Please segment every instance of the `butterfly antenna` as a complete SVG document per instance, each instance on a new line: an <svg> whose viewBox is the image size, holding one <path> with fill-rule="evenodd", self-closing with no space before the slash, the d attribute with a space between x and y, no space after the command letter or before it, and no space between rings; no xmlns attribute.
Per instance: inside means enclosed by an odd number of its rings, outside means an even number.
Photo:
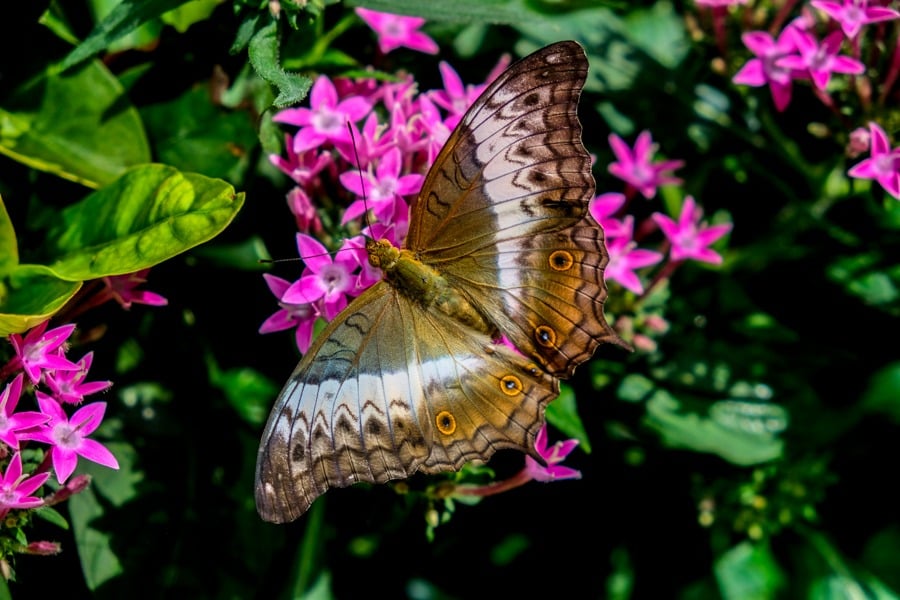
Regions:
<svg viewBox="0 0 900 600"><path fill-rule="evenodd" d="M362 198L365 209L363 215L365 226L365 230L371 231L371 223L369 219L369 210L367 202L367 197L365 183L362 172L361 161L358 152L358 148L352 123L348 119L347 126L351 140L351 143L360 180L360 187L362 194Z"/></svg>

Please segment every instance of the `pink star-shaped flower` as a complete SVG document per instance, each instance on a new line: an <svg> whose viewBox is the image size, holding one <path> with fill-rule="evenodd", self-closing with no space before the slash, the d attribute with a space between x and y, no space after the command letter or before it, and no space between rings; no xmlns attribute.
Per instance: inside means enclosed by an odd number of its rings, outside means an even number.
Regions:
<svg viewBox="0 0 900 600"><path fill-rule="evenodd" d="M259 333L263 334L292 328L296 328L295 335L296 344L301 353L306 353L311 345L314 324L320 313L314 303L291 304L280 300L292 284L288 281L269 274L262 274L270 290L279 300L280 309L265 320L259 329Z"/></svg>
<svg viewBox="0 0 900 600"><path fill-rule="evenodd" d="M891 148L887 135L881 127L875 122L869 122L871 142L870 156L849 169L848 175L855 178L876 180L893 198L900 200L900 148Z"/></svg>
<svg viewBox="0 0 900 600"><path fill-rule="evenodd" d="M126 310L131 308L133 303L155 306L164 306L168 304L167 299L158 294L149 291L135 289L146 282L150 268L133 273L115 276L104 277L103 280L106 285L106 291Z"/></svg>
<svg viewBox="0 0 900 600"><path fill-rule="evenodd" d="M33 383L39 383L43 370L77 370L77 366L65 358L62 354L64 344L75 328L75 324L69 324L46 331L49 321L45 321L28 332L23 339L19 334L10 334L10 340L22 365L23 369Z"/></svg>
<svg viewBox="0 0 900 600"><path fill-rule="evenodd" d="M321 299L324 304L324 314L327 320L331 320L347 306L347 294L353 292L356 279L353 273L357 265L351 252L338 252L333 260L324 246L312 237L297 233L297 242L299 253L306 266L304 273L299 280L290 285L280 300L291 305L309 304Z"/></svg>
<svg viewBox="0 0 900 600"><path fill-rule="evenodd" d="M900 17L900 13L892 9L878 6L868 6L868 0L844 0L840 2L824 0L812 0L810 4L826 13L839 24L846 37L851 39L857 36L863 26L871 23L892 20Z"/></svg>
<svg viewBox="0 0 900 600"><path fill-rule="evenodd" d="M417 17L403 16L389 13L385 13L363 8L355 8L356 14L371 27L378 37L379 50L386 54L399 47L403 47L429 54L437 54L439 49L437 43L427 35L417 30L425 24L425 19Z"/></svg>
<svg viewBox="0 0 900 600"><path fill-rule="evenodd" d="M20 454L16 452L10 462L6 471L0 479L0 516L4 516L10 509L23 509L34 508L42 505L44 500L31 495L46 482L50 474L46 472L29 477L24 475Z"/></svg>
<svg viewBox="0 0 900 600"><path fill-rule="evenodd" d="M862 63L848 56L837 55L844 38L842 32L834 31L823 39L820 44L813 34L796 28L788 28L790 34L799 53L786 56L776 60L777 66L799 72L806 71L819 90L825 91L832 73L853 74L861 74L866 69Z"/></svg>
<svg viewBox="0 0 900 600"><path fill-rule="evenodd" d="M792 27L786 27L775 40L766 31L754 31L744 33L741 38L744 44L756 57L748 61L732 78L733 83L758 87L768 85L777 111L784 111L790 103L792 90L792 81L795 76L794 71L779 61L785 57L795 52L796 48L791 33Z"/></svg>
<svg viewBox="0 0 900 600"><path fill-rule="evenodd" d="M8 384L0 395L0 440L15 451L19 448L18 433L24 431L33 429L46 422L49 418L42 413L30 411L14 412L20 399L24 376L20 373Z"/></svg>
<svg viewBox="0 0 900 600"><path fill-rule="evenodd" d="M84 382L92 362L93 352L88 352L76 365L78 370L68 371L59 371L47 374L44 381L58 400L65 403L76 404L83 402L85 395L93 394L107 389L113 385L111 381Z"/></svg>
<svg viewBox="0 0 900 600"><path fill-rule="evenodd" d="M293 139L293 152L297 155L328 142L351 144L350 135L347 128L347 122L356 123L367 115L372 107L371 101L360 96L353 96L339 101L335 87L327 76L321 75L316 79L310 94L310 108L301 107L283 110L274 116L273 121L301 127Z"/></svg>
<svg viewBox="0 0 900 600"><path fill-rule="evenodd" d="M613 192L609 192L594 197L589 203L589 212L601 226L607 238L618 237L624 235L630 235L622 220L613 217L624 205L626 201L624 194Z"/></svg>
<svg viewBox="0 0 900 600"><path fill-rule="evenodd" d="M681 214L677 223L667 216L660 213L654 213L652 217L671 243L671 259L677 261L689 259L715 264L722 264L722 257L708 247L732 229L732 223L709 226L701 222L702 210L695 202L692 196L687 196L683 205Z"/></svg>
<svg viewBox="0 0 900 600"><path fill-rule="evenodd" d="M341 174L339 178L344 187L362 198L351 203L346 210L342 219L343 224L362 215L368 207L372 208L377 218L384 223L391 223L396 213L404 214L408 212L408 207L402 197L418 194L425 177L420 174L411 174L401 175L403 167L403 158L399 149L393 147L380 160L374 174L368 171L362 174L356 169Z"/></svg>
<svg viewBox="0 0 900 600"><path fill-rule="evenodd" d="M652 139L651 133L645 130L640 133L637 139L633 150L617 135L611 134L608 139L611 147L618 160L609 165L608 169L611 174L621 179L638 190L644 197L649 199L655 196L658 186L681 183L681 179L673 176L667 172L681 167L684 163L680 160L669 160L656 163L651 162L657 148Z"/></svg>
<svg viewBox="0 0 900 600"><path fill-rule="evenodd" d="M97 402L83 406L68 418L58 401L44 393L36 391L37 400L42 413L49 416L49 422L42 426L38 432L28 434L28 438L51 445L51 461L58 481L63 484L75 469L79 456L96 463L115 469L119 468L118 462L109 450L97 441L87 437L101 425L107 403Z"/></svg>
<svg viewBox="0 0 900 600"><path fill-rule="evenodd" d="M529 456L525 457L526 464L525 469L529 476L535 480L545 482L568 479L581 479L580 471L564 466L560 464L574 449L578 444L578 440L574 439L558 442L548 448L548 437L546 423L539 430L535 440L535 451L546 461L546 466Z"/></svg>
<svg viewBox="0 0 900 600"><path fill-rule="evenodd" d="M642 282L635 272L637 269L653 265L663 260L663 255L654 251L636 248L636 244L633 240L633 217L629 215L623 219L624 231L628 234L609 239L607 245L609 260L604 272L605 279L617 282L625 288L636 294L642 294L644 290Z"/></svg>

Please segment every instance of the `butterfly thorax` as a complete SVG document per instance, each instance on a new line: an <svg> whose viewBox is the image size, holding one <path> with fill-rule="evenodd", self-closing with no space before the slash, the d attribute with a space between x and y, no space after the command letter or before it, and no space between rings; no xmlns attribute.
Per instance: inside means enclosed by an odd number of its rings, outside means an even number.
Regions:
<svg viewBox="0 0 900 600"><path fill-rule="evenodd" d="M478 331L495 336L498 329L480 312L434 268L420 261L412 250L398 248L385 239L368 241L366 246L370 264L382 270L386 281L401 293L427 307L431 307Z"/></svg>

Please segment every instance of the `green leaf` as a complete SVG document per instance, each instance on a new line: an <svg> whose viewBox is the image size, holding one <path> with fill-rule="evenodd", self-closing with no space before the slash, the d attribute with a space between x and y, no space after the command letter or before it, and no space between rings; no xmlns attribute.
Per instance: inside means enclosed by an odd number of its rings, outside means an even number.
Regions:
<svg viewBox="0 0 900 600"><path fill-rule="evenodd" d="M91 590L96 590L100 585L124 572L122 565L112 548L112 535L93 527L91 523L104 516L104 510L98 501L91 486L67 500L77 549L87 587Z"/></svg>
<svg viewBox="0 0 900 600"><path fill-rule="evenodd" d="M248 51L250 62L254 69L262 79L277 88L279 92L273 103L276 107L281 108L299 103L305 98L312 84L312 79L301 75L288 73L279 65L279 39L277 33L277 23L273 22L256 32L250 41Z"/></svg>
<svg viewBox="0 0 900 600"><path fill-rule="evenodd" d="M581 449L590 455L591 449L590 441L577 409L574 390L569 385L561 384L559 396L548 405L546 412L547 421L567 436L578 440Z"/></svg>
<svg viewBox="0 0 900 600"><path fill-rule="evenodd" d="M55 525L64 530L69 530L69 523L57 510L49 506L42 506L35 510L34 515L37 517L42 519L47 522Z"/></svg>
<svg viewBox="0 0 900 600"><path fill-rule="evenodd" d="M136 468L137 460L137 451L131 444L121 441L109 441L103 443L115 457L119 465L119 469L113 469L88 461L79 461L78 472L87 474L91 476L91 484L98 494L109 500L113 506L120 507L138 496L138 486L145 478L144 473Z"/></svg>
<svg viewBox="0 0 900 600"><path fill-rule="evenodd" d="M191 173L182 173L172 167L153 164L132 169L115 182L63 210L56 226L47 237L55 243L55 259L50 266L60 277L69 280L82 280L134 272L160 263L216 236L228 225L243 205L244 193L236 194L232 186L223 181Z"/></svg>
<svg viewBox="0 0 900 600"><path fill-rule="evenodd" d="M717 560L714 566L714 573L723 598L739 598L749 600L761 600L778 597L778 593L785 583L785 576L775 560L768 545L763 543L743 542L729 550Z"/></svg>
<svg viewBox="0 0 900 600"><path fill-rule="evenodd" d="M0 277L4 277L14 270L18 264L18 247L16 235L13 226L12 222L5 207L2 196L0 196ZM2 302L6 293L0 292L0 302Z"/></svg>
<svg viewBox="0 0 900 600"><path fill-rule="evenodd" d="M109 42L102 49L109 53L117 53L140 48L150 47L158 42L163 26L159 19L151 19L141 24L127 33ZM102 21L107 17L120 5L122 0L87 0L95 22ZM73 45L78 43L77 39Z"/></svg>
<svg viewBox="0 0 900 600"><path fill-rule="evenodd" d="M215 10L215 8L225 0L189 0L177 8L160 15L163 22L172 26L180 33L185 33L191 25L201 22L209 18Z"/></svg>
<svg viewBox="0 0 900 600"><path fill-rule="evenodd" d="M861 405L864 411L884 413L896 422L900 424L900 362L895 362L887 365L872 375L869 381L868 386L862 397Z"/></svg>
<svg viewBox="0 0 900 600"><path fill-rule="evenodd" d="M279 389L277 385L257 371L250 368L231 369L223 371L219 369L212 356L208 354L207 361L210 380L212 384L223 392L229 403L244 420L251 425L258 426L262 425L265 421L272 403Z"/></svg>
<svg viewBox="0 0 900 600"><path fill-rule="evenodd" d="M149 147L140 117L128 100L120 83L101 63L94 61L66 75L49 75L15 92L5 107L0 108L0 152L28 166L95 188L112 181L129 167L150 161Z"/></svg>
<svg viewBox="0 0 900 600"><path fill-rule="evenodd" d="M657 390L647 403L646 424L660 433L665 444L671 447L689 449L694 451L715 454L732 463L745 466L767 462L778 458L782 455L784 442L765 430L753 431L735 430L716 421L691 412L682 412L680 402L665 390Z"/></svg>
<svg viewBox="0 0 900 600"><path fill-rule="evenodd" d="M80 281L69 281L59 278L52 270L42 265L19 265L10 276L5 285L6 296L0 299L0 337L15 333L20 333L42 322L57 312L80 288L82 284Z"/></svg>
<svg viewBox="0 0 900 600"><path fill-rule="evenodd" d="M152 105L142 110L146 127L156 153L161 162L177 165L179 169L195 172L232 181L241 181L250 163L251 151L258 141L252 120L246 112L226 110L213 104L206 88L194 88L171 102Z"/></svg>
<svg viewBox="0 0 900 600"><path fill-rule="evenodd" d="M87 38L64 59L59 68L63 71L108 47L116 40L164 13L186 3L189 0L123 0L113 11L97 24Z"/></svg>
<svg viewBox="0 0 900 600"><path fill-rule="evenodd" d="M643 10L636 10L630 13L626 21L629 34L634 43L659 63L669 69L677 67L688 54L691 47L684 25L684 17L676 12L672 4L668 2L657 2Z"/></svg>

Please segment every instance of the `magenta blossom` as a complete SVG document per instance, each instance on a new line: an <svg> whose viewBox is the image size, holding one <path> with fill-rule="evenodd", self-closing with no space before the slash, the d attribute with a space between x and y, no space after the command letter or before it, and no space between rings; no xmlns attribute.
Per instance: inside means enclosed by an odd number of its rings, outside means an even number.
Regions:
<svg viewBox="0 0 900 600"><path fill-rule="evenodd" d="M135 289L146 282L150 268L133 273L121 275L104 277L103 280L106 285L106 291L126 310L131 308L133 303L155 306L164 306L168 304L167 299L158 294L148 291Z"/></svg>
<svg viewBox="0 0 900 600"><path fill-rule="evenodd" d="M607 245L609 260L604 272L605 279L609 281L616 281L625 288L636 294L642 294L644 290L643 284L635 271L640 268L650 266L658 263L663 259L663 255L654 251L636 248L636 244L633 240L633 217L629 215L623 219L623 226L626 234L609 239Z"/></svg>
<svg viewBox="0 0 900 600"><path fill-rule="evenodd" d="M347 306L347 295L355 293L355 285L356 277L352 274L358 265L349 251L338 252L333 260L323 245L312 237L297 233L297 242L300 255L307 267L299 280L290 285L281 298L282 302L296 305L312 303L322 299L324 304L324 315L327 320L331 320Z"/></svg>
<svg viewBox="0 0 900 600"><path fill-rule="evenodd" d="M660 213L654 213L652 217L671 243L671 258L676 261L692 259L713 264L722 264L722 257L708 247L713 243L726 234L733 228L731 223L709 226L701 222L702 210L695 202L692 196L686 196L678 222Z"/></svg>
<svg viewBox="0 0 900 600"><path fill-rule="evenodd" d="M826 90L832 73L849 74L857 75L863 73L865 68L861 62L848 56L837 55L844 39L841 32L835 31L830 34L819 43L813 34L796 28L789 28L790 34L799 53L786 56L776 60L777 66L792 69L796 72L806 71L817 88L822 91Z"/></svg>
<svg viewBox="0 0 900 600"><path fill-rule="evenodd" d="M681 179L673 176L669 171L679 168L684 164L682 160L669 160L653 163L653 155L658 147L653 143L651 133L645 130L640 133L637 139L633 150L617 135L611 134L608 139L617 160L609 165L608 169L611 174L621 179L638 190L644 197L649 199L655 196L658 186L681 183Z"/></svg>
<svg viewBox="0 0 900 600"><path fill-rule="evenodd" d="M626 229L622 220L613 217L625 204L626 198L623 194L615 192L609 192L598 195L589 201L589 212L601 226L607 238L610 238L630 234Z"/></svg>
<svg viewBox="0 0 900 600"><path fill-rule="evenodd" d="M891 148L887 135L881 127L875 122L870 122L869 126L871 142L870 157L860 162L848 170L848 175L855 178L876 180L884 189L896 199L900 200L900 148Z"/></svg>
<svg viewBox="0 0 900 600"><path fill-rule="evenodd" d="M0 395L0 441L16 451L19 447L17 434L26 430L31 430L46 422L49 418L42 413L30 411L15 412L18 403L21 395L23 380L23 375L20 373L8 384Z"/></svg>
<svg viewBox="0 0 900 600"><path fill-rule="evenodd" d="M23 369L33 383L38 383L41 379L42 371L53 370L77 370L78 366L63 357L64 344L76 327L73 323L46 331L49 321L45 321L28 332L23 339L19 334L11 334L10 338Z"/></svg>
<svg viewBox="0 0 900 600"><path fill-rule="evenodd" d="M10 461L6 471L0 480L0 516L4 515L11 509L22 509L35 508L44 504L42 499L31 495L46 482L50 474L46 472L29 477L23 474L22 462L20 454L16 452Z"/></svg>
<svg viewBox="0 0 900 600"><path fill-rule="evenodd" d="M426 22L424 18L404 16L380 12L363 8L355 8L356 14L368 24L378 36L379 49L386 54L399 47L403 47L429 54L437 54L439 49L437 43L427 35L417 30Z"/></svg>
<svg viewBox="0 0 900 600"><path fill-rule="evenodd" d="M93 394L107 389L113 385L111 381L84 382L92 362L93 352L88 352L76 365L78 370L66 371L48 372L45 378L45 382L57 400L65 403L76 404L83 402L85 395Z"/></svg>
<svg viewBox="0 0 900 600"><path fill-rule="evenodd" d="M359 96L350 97L339 101L335 86L326 75L321 75L316 79L310 94L310 108L301 107L283 110L274 116L273 121L301 127L293 139L293 151L297 156L310 149L318 147L326 142L351 144L350 135L347 128L347 123L356 123L367 115L372 107L370 100Z"/></svg>
<svg viewBox="0 0 900 600"><path fill-rule="evenodd" d="M359 170L351 170L341 174L339 179L345 188L362 198L349 205L341 219L344 224L362 215L368 207L371 207L377 219L386 224L391 223L395 214L408 214L408 206L402 197L415 195L420 190L425 177L420 174L400 174L403 167L400 149L392 148L380 160L374 174L369 171L361 174Z"/></svg>
<svg viewBox="0 0 900 600"><path fill-rule="evenodd" d="M892 9L878 6L868 6L868 0L845 0L841 2L824 0L812 0L810 4L826 13L833 19L838 22L845 36L850 39L854 38L861 31L862 27L872 23L896 19L900 17L900 13Z"/></svg>
<svg viewBox="0 0 900 600"><path fill-rule="evenodd" d="M295 339L298 349L303 353L307 352L311 344L314 324L320 313L313 303L290 304L281 300L285 293L290 287L291 283L281 278L268 274L262 274L270 290L279 300L280 309L265 320L259 329L259 333L263 334L292 328L296 328Z"/></svg>
<svg viewBox="0 0 900 600"><path fill-rule="evenodd" d="M544 424L537 434L535 442L535 450L546 463L546 467L530 456L526 456L526 470L532 479L545 482L568 479L581 479L580 471L564 466L560 464L574 449L578 444L578 440L572 439L556 443L548 448L548 437L546 424Z"/></svg>
<svg viewBox="0 0 900 600"><path fill-rule="evenodd" d="M58 401L40 391L36 391L37 400L42 413L49 416L49 422L36 432L28 434L28 438L51 445L50 451L53 468L60 483L64 483L75 469L79 456L96 463L115 469L119 468L118 462L109 450L97 441L87 438L101 424L107 403L100 402L84 405L68 418Z"/></svg>
<svg viewBox="0 0 900 600"><path fill-rule="evenodd" d="M791 27L786 27L775 40L766 31L753 31L744 33L741 38L746 47L756 56L749 60L732 78L733 83L757 87L768 85L777 111L784 111L790 103L792 91L792 81L795 75L792 69L781 64L780 60L795 52L796 48L791 33Z"/></svg>

